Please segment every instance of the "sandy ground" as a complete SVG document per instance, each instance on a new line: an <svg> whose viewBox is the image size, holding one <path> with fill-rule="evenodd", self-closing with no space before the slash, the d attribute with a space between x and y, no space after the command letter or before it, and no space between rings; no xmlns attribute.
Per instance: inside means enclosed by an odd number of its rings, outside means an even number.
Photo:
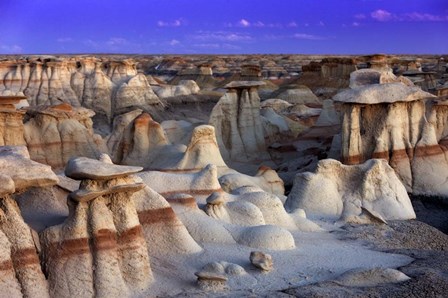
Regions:
<svg viewBox="0 0 448 298"><path fill-rule="evenodd" d="M179 297L222 297L261 296L295 286L302 286L334 278L350 269L357 268L372 268L376 267L389 268L395 268L406 265L412 262L414 258L404 255L375 251L366 247L363 243L349 240L340 239L340 236L334 233L324 232L311 233L295 232L294 237L298 248L288 251L264 251L272 255L274 262L274 270L264 274L249 263L249 253L255 249L237 245L203 244L204 251L198 254L180 257L176 256L169 257L165 255L158 258L152 257L152 268L156 278L156 282L151 288L150 294L162 297L174 296ZM246 270L247 274L242 276L229 276L228 289L217 293L201 291L196 285L196 279L194 272L199 271L206 263L224 261L240 265Z"/></svg>
<svg viewBox="0 0 448 298"><path fill-rule="evenodd" d="M416 220L412 221L402 221L392 222L387 226L362 225L358 226L347 226L335 233L342 239L349 241L364 242L365 245L383 252L403 254L415 259L412 263L397 268L402 272L412 278L408 281L395 284L385 284L374 287L343 287L332 281L321 282L301 287L293 287L270 293L265 296L272 297L447 297L448 289L448 236L436 229L422 222Z"/></svg>

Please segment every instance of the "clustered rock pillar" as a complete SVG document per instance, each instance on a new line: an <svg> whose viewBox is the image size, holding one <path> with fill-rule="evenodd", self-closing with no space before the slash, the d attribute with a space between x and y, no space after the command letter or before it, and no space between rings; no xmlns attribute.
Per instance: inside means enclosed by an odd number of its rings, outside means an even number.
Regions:
<svg viewBox="0 0 448 298"><path fill-rule="evenodd" d="M11 195L33 186L49 186L57 183L58 179L49 166L43 165L30 160L28 152L24 146L2 146L0 150L0 268L0 288L2 297L49 297L47 281L41 269L37 249L38 245L33 237L33 233L22 217L21 212L16 202Z"/></svg>
<svg viewBox="0 0 448 298"><path fill-rule="evenodd" d="M264 82L252 81L235 81L226 85L227 92L219 101L213 109L211 114L209 123L215 127L216 131L216 135L221 153L225 160L243 161L264 160L269 159L266 148L260 114L260 98L257 91L258 87L264 85Z"/></svg>
<svg viewBox="0 0 448 298"><path fill-rule="evenodd" d="M101 161L81 157L70 160L65 171L67 176L81 181L80 188L69 195L68 202L70 210L67 220L61 225L52 227L44 231L42 235L42 243L46 268L51 294L55 297L121 297L134 296L146 290L153 280L149 259L148 250L131 194L144 188L144 183L136 183L131 175L143 169L139 167L134 167L113 165L107 155L103 155Z"/></svg>

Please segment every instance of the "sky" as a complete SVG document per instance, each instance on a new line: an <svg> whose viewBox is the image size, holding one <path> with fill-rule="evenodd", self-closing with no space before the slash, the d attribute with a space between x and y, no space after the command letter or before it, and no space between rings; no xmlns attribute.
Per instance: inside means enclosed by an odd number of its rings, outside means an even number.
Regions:
<svg viewBox="0 0 448 298"><path fill-rule="evenodd" d="M292 54L368 54L375 53L398 54L448 54L448 0L155 0L0 0L0 54L26 54L103 53L147 54L249 54L253 53Z"/></svg>

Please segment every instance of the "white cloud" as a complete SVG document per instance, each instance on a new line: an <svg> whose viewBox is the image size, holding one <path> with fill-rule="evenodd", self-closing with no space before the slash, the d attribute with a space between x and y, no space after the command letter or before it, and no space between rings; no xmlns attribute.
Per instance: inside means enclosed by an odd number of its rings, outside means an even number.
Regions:
<svg viewBox="0 0 448 298"><path fill-rule="evenodd" d="M177 39L172 39L169 43L170 46L176 46L180 44L180 41L176 40Z"/></svg>
<svg viewBox="0 0 448 298"><path fill-rule="evenodd" d="M241 19L238 23L241 27L250 27L251 23L250 25L250 22L245 19Z"/></svg>
<svg viewBox="0 0 448 298"><path fill-rule="evenodd" d="M112 46L126 46L130 44L131 43L127 40L123 38L117 37L111 37L106 43L107 45Z"/></svg>
<svg viewBox="0 0 448 298"><path fill-rule="evenodd" d="M354 22L353 21L352 26L356 27L360 26L360 23L356 22Z"/></svg>
<svg viewBox="0 0 448 298"><path fill-rule="evenodd" d="M379 9L378 10L371 12L370 16L375 20L382 22L393 21L421 22L443 22L448 21L448 15L443 16L441 15L435 15L427 13L413 12L409 13L395 14L385 10Z"/></svg>
<svg viewBox="0 0 448 298"><path fill-rule="evenodd" d="M326 26L324 25L326 24L322 21L320 21L318 25L322 27Z"/></svg>
<svg viewBox="0 0 448 298"><path fill-rule="evenodd" d="M444 21L448 21L448 16L442 16L425 13L411 12L413 13L407 13L402 16L405 20L414 21L428 21L437 22Z"/></svg>
<svg viewBox="0 0 448 298"><path fill-rule="evenodd" d="M297 39L310 40L323 40L328 39L325 37L316 35L301 33L297 33L293 35L293 38Z"/></svg>
<svg viewBox="0 0 448 298"><path fill-rule="evenodd" d="M253 26L256 27L265 27L266 25L262 22L260 21L258 21L254 23Z"/></svg>
<svg viewBox="0 0 448 298"><path fill-rule="evenodd" d="M295 22L293 21L289 23L288 22L287 27L289 27L293 28L298 27L298 24Z"/></svg>
<svg viewBox="0 0 448 298"><path fill-rule="evenodd" d="M248 33L233 32L221 31L199 31L194 35L191 37L194 39L204 41L225 41L229 42L229 41L233 42L244 41L249 41L253 39Z"/></svg>
<svg viewBox="0 0 448 298"><path fill-rule="evenodd" d="M375 11L374 11L370 14L372 18L376 20L381 22L385 22L393 19L394 17L391 13L385 10L379 9Z"/></svg>
<svg viewBox="0 0 448 298"><path fill-rule="evenodd" d="M0 52L8 54L18 54L23 52L23 48L20 46L15 44L13 45L0 45Z"/></svg>
<svg viewBox="0 0 448 298"><path fill-rule="evenodd" d="M84 40L83 43L86 46L90 48L94 48L95 49L99 48L99 43L90 39L86 39L88 40Z"/></svg>
<svg viewBox="0 0 448 298"><path fill-rule="evenodd" d="M293 27L297 27L297 25L295 22L291 22L288 24L274 23L270 23L264 22L259 20L255 22L251 22L244 18L235 23L229 23L231 22L224 23L224 27L229 28L237 27L242 28L247 28L251 27L260 28L274 28Z"/></svg>
<svg viewBox="0 0 448 298"><path fill-rule="evenodd" d="M180 18L173 21L164 21L160 20L157 22L157 26L160 27L179 27L185 25L186 25L186 21L182 18Z"/></svg>
<svg viewBox="0 0 448 298"><path fill-rule="evenodd" d="M193 44L194 47L205 48L212 49L216 49L221 47L220 44L216 43L199 43L197 44Z"/></svg>

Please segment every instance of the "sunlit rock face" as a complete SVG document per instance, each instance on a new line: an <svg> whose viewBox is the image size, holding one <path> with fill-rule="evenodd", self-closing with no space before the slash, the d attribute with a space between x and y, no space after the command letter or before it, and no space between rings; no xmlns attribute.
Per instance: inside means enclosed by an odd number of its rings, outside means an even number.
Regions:
<svg viewBox="0 0 448 298"><path fill-rule="evenodd" d="M50 165L55 169L62 169L71 157L82 156L95 158L99 156L101 152L105 152L106 149L100 136L94 133L92 125L92 117L95 113L91 110L81 107L73 107L68 104L59 104L61 105L32 107L27 110L26 119L24 126L24 138L32 159L39 162Z"/></svg>
<svg viewBox="0 0 448 298"><path fill-rule="evenodd" d="M152 90L145 76L137 72L136 63L130 59L119 61L105 61L92 57L74 57L61 60L54 58L41 58L12 61L4 61L0 63L0 95L27 95L30 105L52 105L64 103L68 103L76 107L81 106L94 110L99 116L103 116L110 120L116 113L131 107L154 108L162 104Z"/></svg>
<svg viewBox="0 0 448 298"><path fill-rule="evenodd" d="M70 211L67 219L61 225L53 226L42 232L41 238L45 267L48 277L50 292L55 297L70 297L74 295L81 297L104 297L119 296L128 297L135 296L147 290L153 279L147 246L134 202L132 198L132 194L143 189L145 184L134 181L132 174L140 171L142 167L134 167L113 165L107 156L102 156L102 161L86 158L79 158L71 159L67 165L65 172L67 176L81 181L79 189L71 193L67 199ZM84 278L78 279L73 277L81 274Z"/></svg>
<svg viewBox="0 0 448 298"><path fill-rule="evenodd" d="M59 181L49 166L40 164L31 160L25 146L1 146L0 151L0 271L0 284L2 288L2 296L7 297L49 297L48 284L40 265L37 247L39 247L39 239L26 223L22 217L19 207L12 195L17 192L22 192L31 187L42 187L54 185Z"/></svg>
<svg viewBox="0 0 448 298"><path fill-rule="evenodd" d="M113 161L120 164L137 165L147 167L159 157L170 143L167 138L161 125L152 119L150 115L139 109L137 109L121 115L115 118L113 124L113 131L109 136L107 140L107 145L109 152L112 152L111 156Z"/></svg>
<svg viewBox="0 0 448 298"><path fill-rule="evenodd" d="M257 87L263 84L259 82L236 81L226 85L227 90L226 94L222 97L213 109L211 114L209 123L215 127L216 135L221 153L224 159L241 161L256 160L261 160L269 158L267 154L260 114L260 99L257 92Z"/></svg>
<svg viewBox="0 0 448 298"><path fill-rule="evenodd" d="M26 145L32 160L52 166L56 170L64 167L66 162L72 157L77 156L97 157L101 152L105 152L106 149L100 136L94 133L93 128L92 116L96 114L93 111L82 107L74 107L66 103L57 105L49 106L28 107L25 109L15 109L20 106L22 101L26 101L26 97L8 96L0 97L0 145Z"/></svg>
<svg viewBox="0 0 448 298"><path fill-rule="evenodd" d="M23 118L26 111L18 110L17 111L16 106L23 100L27 98L23 96L0 96L0 146L9 145L25 145L24 135Z"/></svg>
<svg viewBox="0 0 448 298"><path fill-rule="evenodd" d="M356 164L361 163L371 158L382 158L388 161L406 187L408 191L418 194L448 196L448 175L446 159L447 115L446 102L434 100L435 96L422 90L405 79L397 78L387 71L380 69L378 74L373 72L353 74L351 84L354 87L335 95L334 100L341 103L342 125L342 134L341 157L343 162L349 164ZM366 81L378 80L375 84L361 84L360 81L365 81L367 75L371 78Z"/></svg>
<svg viewBox="0 0 448 298"><path fill-rule="evenodd" d="M298 174L295 178L293 189L289 195L285 205L287 209L292 210L299 208L304 209L308 215L315 217L324 217L349 221L360 221L365 211L385 220L408 219L415 219L415 214L406 190L391 167L383 160L372 159L358 165L344 165L338 161L330 159L320 160L315 173L307 172Z"/></svg>

